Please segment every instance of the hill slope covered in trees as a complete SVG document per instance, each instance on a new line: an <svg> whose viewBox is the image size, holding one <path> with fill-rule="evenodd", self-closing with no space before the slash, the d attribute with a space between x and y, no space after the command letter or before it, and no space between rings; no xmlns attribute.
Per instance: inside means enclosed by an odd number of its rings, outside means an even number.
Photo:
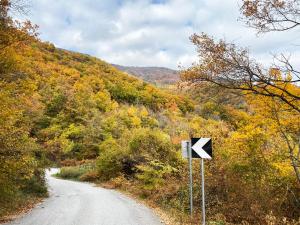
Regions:
<svg viewBox="0 0 300 225"><path fill-rule="evenodd" d="M60 164L61 160L70 159L80 160L95 159L99 154L99 145L104 141L113 138L119 138L131 129L144 127L150 129L158 127L158 122L152 115L166 111L172 111L182 115L194 109L192 101L184 97L162 91L132 76L127 75L99 59L85 55L55 48L52 44L42 43L36 40L28 34L20 32L20 40L16 40L17 45L9 43L1 53L1 71L0 136L1 142L0 191L1 215L22 204L22 199L30 193L34 195L38 193L45 194L43 171L44 166L55 163ZM12 24L11 32L17 32ZM3 31L4 35L8 35L7 31ZM12 204L3 204L8 201Z"/></svg>
<svg viewBox="0 0 300 225"><path fill-rule="evenodd" d="M140 67L128 66L124 66L113 64L112 65L120 70L136 76L146 81L147 82L153 83L159 85L168 85L177 83L180 79L178 71L163 67Z"/></svg>
<svg viewBox="0 0 300 225"><path fill-rule="evenodd" d="M208 136L213 138L215 159L208 164L207 175L209 219L215 219L219 212L230 222L248 221L254 223L268 219L265 215L271 216L271 212L280 217L297 218L297 196L299 192L293 169L290 165L290 160L281 152L289 152L286 143L277 129L276 121L270 119L272 102L265 98L237 97L232 93L204 83L195 87L182 88L191 96L189 98L163 91L133 77L119 71L101 60L85 55L57 49L52 45L35 42L21 57L37 83L37 93L42 111L34 120L31 132L44 151L47 159L66 165L78 165L63 170L64 176L83 180L108 181L127 189L131 187L133 192L153 200L164 207L182 209L187 208L188 201L179 200L188 198L186 165L180 154L180 141L191 136ZM287 112L285 116L286 128L297 132L295 123L288 123L287 117L296 119L294 115ZM196 205L200 205L200 196L196 194ZM198 164L195 160L194 168L198 170ZM284 195L287 186L290 192ZM197 184L194 191L200 191ZM284 210L286 204L290 210ZM190 99L195 99L198 104Z"/></svg>
<svg viewBox="0 0 300 225"><path fill-rule="evenodd" d="M283 136L278 131L276 121L271 119L273 103L262 97L240 96L235 100L232 93L205 83L189 86L182 85L181 93L175 94L161 90L141 80L120 71L103 61L91 56L55 48L52 44L39 42L32 36L21 48L10 45L9 50L1 53L0 58L4 66L1 71L0 120L1 159L0 170L0 202L2 215L8 211L21 197L45 193L45 186L43 178L43 168L52 164L68 166L62 169L61 177L99 182L108 182L112 186L129 190L139 196L149 199L166 210L170 210L186 219L188 214L188 178L186 162L180 155L180 141L195 136L213 138L214 158L207 164L206 175L207 184L208 220L215 221L238 223L245 221L256 224L270 221L277 224L285 218L290 221L299 219L299 189L288 153L288 147ZM286 110L282 117L286 131L297 133L299 117ZM199 174L195 176L195 210L200 211L200 187ZM199 163L195 160L194 165L195 171L199 171Z"/></svg>
<svg viewBox="0 0 300 225"><path fill-rule="evenodd" d="M28 64L29 73L33 74L37 79L39 89L37 90L40 95L40 101L43 105L43 115L36 122L36 135L42 139L46 137L45 141L48 142L51 135L51 143L44 143L47 147L52 146L60 147L64 153L83 158L94 157L98 155L98 149L93 147L110 136L115 132L120 137L122 129L144 126L157 126L157 121L150 116L165 111L171 111L176 112L181 115L193 110L194 106L191 101L184 97L159 90L155 87L125 73L119 71L108 64L96 58L81 54L57 49L52 44L43 44L36 42L29 48L24 56L24 62ZM85 140L88 133L95 135L92 139ZM97 134L94 129L99 129ZM55 153L55 157L59 156Z"/></svg>

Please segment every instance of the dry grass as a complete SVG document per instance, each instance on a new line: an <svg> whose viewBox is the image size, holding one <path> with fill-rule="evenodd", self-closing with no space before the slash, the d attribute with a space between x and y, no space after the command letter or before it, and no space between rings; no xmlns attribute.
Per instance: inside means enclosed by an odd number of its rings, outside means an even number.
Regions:
<svg viewBox="0 0 300 225"><path fill-rule="evenodd" d="M113 179L107 182L98 184L100 186L104 188L112 189L116 189L128 196L135 199L153 209L155 212L161 219L165 225L195 225L201 224L201 213L199 207L195 210L193 217L191 218L187 210L180 210L171 206L167 207L165 204L161 204L160 200L161 196L165 196L168 192L172 197L172 193L176 193L178 189L175 184L173 185L166 185L159 190L154 191L149 193L142 190L137 182L132 180L130 181L125 178L121 176ZM260 225L300 225L300 217L298 221L289 221L285 218L277 218L271 213L267 215L259 222L251 223L244 221L237 222L233 223L227 222L225 216L219 213L215 213L214 215L210 215L207 222L208 225L232 225L236 224L247 225L255 224Z"/></svg>
<svg viewBox="0 0 300 225"><path fill-rule="evenodd" d="M44 199L45 198L36 197L32 197L34 198L29 198L25 200L20 201L14 205L15 206L11 208L5 212L3 216L0 217L0 224L6 223L15 219L19 217L19 216L28 212L36 206L36 205L41 203Z"/></svg>

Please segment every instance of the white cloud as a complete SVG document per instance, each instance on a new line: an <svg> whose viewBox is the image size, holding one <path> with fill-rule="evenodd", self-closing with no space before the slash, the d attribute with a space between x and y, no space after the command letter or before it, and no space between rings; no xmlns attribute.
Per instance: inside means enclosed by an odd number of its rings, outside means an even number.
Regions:
<svg viewBox="0 0 300 225"><path fill-rule="evenodd" d="M237 20L239 16L239 6L240 0L158 0L154 1L148 0L58 0L54 1L48 0L31 0L32 5L31 12L27 17L40 26L41 39L52 42L59 47L90 54L112 63L140 66L162 66L177 68L179 63L185 66L190 65L196 58L196 52L194 47L189 41L189 36L194 33L205 32L218 38L224 38L229 41L233 41L242 46L248 47L252 50L252 54L260 59L265 63L271 62L269 53L278 53L282 51L291 51L295 57L300 55L299 47L292 44L298 44L300 34L296 31L269 34L257 37L254 30L246 27L242 22Z"/></svg>

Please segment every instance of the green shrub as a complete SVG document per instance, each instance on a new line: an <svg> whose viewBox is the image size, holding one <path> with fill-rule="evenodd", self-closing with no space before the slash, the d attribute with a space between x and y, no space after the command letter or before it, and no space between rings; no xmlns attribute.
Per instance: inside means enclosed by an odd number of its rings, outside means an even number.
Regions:
<svg viewBox="0 0 300 225"><path fill-rule="evenodd" d="M46 195L47 193L47 189L45 180L45 176L44 169L36 169L34 172L34 176L24 182L25 184L21 190L25 193L32 194L34 194L41 197Z"/></svg>
<svg viewBox="0 0 300 225"><path fill-rule="evenodd" d="M162 185L163 185L165 180L166 176L171 174L171 173L176 171L176 169L168 165L162 163L158 161L152 161L147 165L142 165L138 166L139 172L137 175L138 181L139 179L142 183L145 190L154 190L158 188Z"/></svg>
<svg viewBox="0 0 300 225"><path fill-rule="evenodd" d="M96 161L97 169L102 180L108 180L112 178L116 177L121 174L122 168L122 160L125 156L125 152L122 150L121 146L118 145L115 139L111 138L110 138L102 142L102 143L99 147L100 151L99 156Z"/></svg>
<svg viewBox="0 0 300 225"><path fill-rule="evenodd" d="M129 143L130 152L136 161L141 163L150 161L154 159L158 159L163 162L176 163L177 160L175 152L169 135L159 130L145 129L139 129L134 133L132 138Z"/></svg>
<svg viewBox="0 0 300 225"><path fill-rule="evenodd" d="M81 166L64 167L63 166L58 174L55 174L59 177L66 179L72 179L79 180L81 176L89 172L94 169L93 168L92 165L79 165Z"/></svg>

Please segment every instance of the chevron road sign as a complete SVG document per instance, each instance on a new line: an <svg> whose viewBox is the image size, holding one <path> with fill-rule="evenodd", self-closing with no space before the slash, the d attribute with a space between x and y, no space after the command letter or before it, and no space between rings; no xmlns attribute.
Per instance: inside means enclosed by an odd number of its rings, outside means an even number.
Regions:
<svg viewBox="0 0 300 225"><path fill-rule="evenodd" d="M204 180L204 159L212 159L212 142L211 138L191 138L191 141L182 141L182 154L184 158L188 158L189 162L189 169L190 185L189 183L190 189L190 209L191 215L192 217L193 205L193 191L192 164L192 158L200 158L201 160L201 176L202 198L202 225L206 225L205 212L205 194L204 185L205 187Z"/></svg>
<svg viewBox="0 0 300 225"><path fill-rule="evenodd" d="M193 158L211 159L212 157L212 143L211 138L191 138L192 157Z"/></svg>

